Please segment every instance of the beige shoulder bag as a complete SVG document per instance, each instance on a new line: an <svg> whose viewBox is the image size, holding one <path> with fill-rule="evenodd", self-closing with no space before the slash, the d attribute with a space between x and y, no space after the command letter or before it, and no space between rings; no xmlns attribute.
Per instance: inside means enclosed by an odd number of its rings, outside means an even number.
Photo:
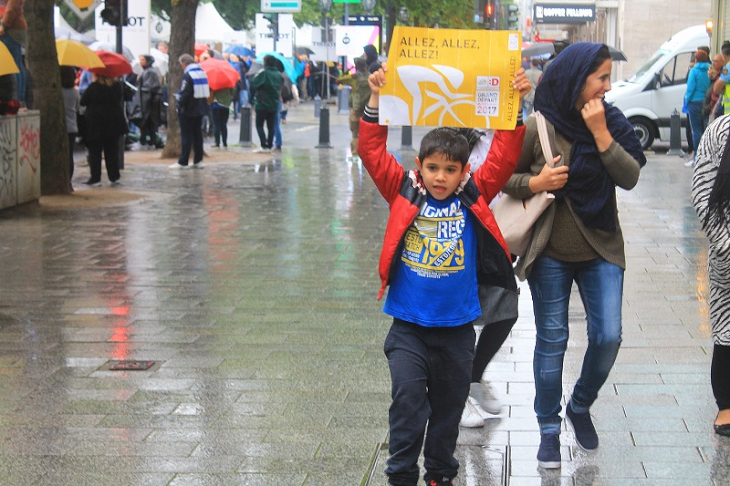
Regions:
<svg viewBox="0 0 730 486"><path fill-rule="evenodd" d="M554 200L555 196L546 190L526 199L519 199L503 193L493 209L494 216L511 253L520 257L524 256L532 235L533 227L540 216ZM553 167L553 156L549 141L545 117L539 112L535 112L539 137L544 157L548 166Z"/></svg>

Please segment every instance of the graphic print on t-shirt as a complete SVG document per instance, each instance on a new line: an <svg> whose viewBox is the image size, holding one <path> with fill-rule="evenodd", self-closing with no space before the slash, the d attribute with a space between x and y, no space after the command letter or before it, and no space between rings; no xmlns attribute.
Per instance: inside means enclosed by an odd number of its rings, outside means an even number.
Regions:
<svg viewBox="0 0 730 486"><path fill-rule="evenodd" d="M464 230L465 220L464 212L458 199L453 199L449 204L442 206L427 204L423 207L413 224L408 230L405 236L404 247L401 258L407 268L422 277L431 278L440 278L464 269L465 257L464 244L461 238Z"/></svg>

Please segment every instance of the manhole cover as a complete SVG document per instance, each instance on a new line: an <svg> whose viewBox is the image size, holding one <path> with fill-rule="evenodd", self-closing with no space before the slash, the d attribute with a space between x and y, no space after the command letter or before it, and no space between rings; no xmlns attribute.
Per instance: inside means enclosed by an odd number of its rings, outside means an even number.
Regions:
<svg viewBox="0 0 730 486"><path fill-rule="evenodd" d="M115 361L110 364L109 370L114 371L138 371L147 370L151 368L155 363L154 361L134 360L124 360L122 361Z"/></svg>

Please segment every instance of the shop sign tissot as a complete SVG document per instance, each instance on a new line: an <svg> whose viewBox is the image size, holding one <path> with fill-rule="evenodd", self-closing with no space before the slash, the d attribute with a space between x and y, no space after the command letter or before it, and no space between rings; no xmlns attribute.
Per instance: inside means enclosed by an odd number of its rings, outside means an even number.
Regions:
<svg viewBox="0 0 730 486"><path fill-rule="evenodd" d="M595 5L591 4L576 4L536 3L534 6L534 23L564 24L591 22L595 20Z"/></svg>

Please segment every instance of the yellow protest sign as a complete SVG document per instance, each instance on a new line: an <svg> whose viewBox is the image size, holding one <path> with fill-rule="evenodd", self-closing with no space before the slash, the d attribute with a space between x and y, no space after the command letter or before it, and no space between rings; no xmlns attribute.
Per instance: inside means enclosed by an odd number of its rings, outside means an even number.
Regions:
<svg viewBox="0 0 730 486"><path fill-rule="evenodd" d="M380 93L379 119L382 125L422 126L458 126L479 128L514 129L520 106L519 93L512 88L512 81L521 64L521 36L519 32L503 31L420 28L395 26L388 55L386 81Z"/></svg>

